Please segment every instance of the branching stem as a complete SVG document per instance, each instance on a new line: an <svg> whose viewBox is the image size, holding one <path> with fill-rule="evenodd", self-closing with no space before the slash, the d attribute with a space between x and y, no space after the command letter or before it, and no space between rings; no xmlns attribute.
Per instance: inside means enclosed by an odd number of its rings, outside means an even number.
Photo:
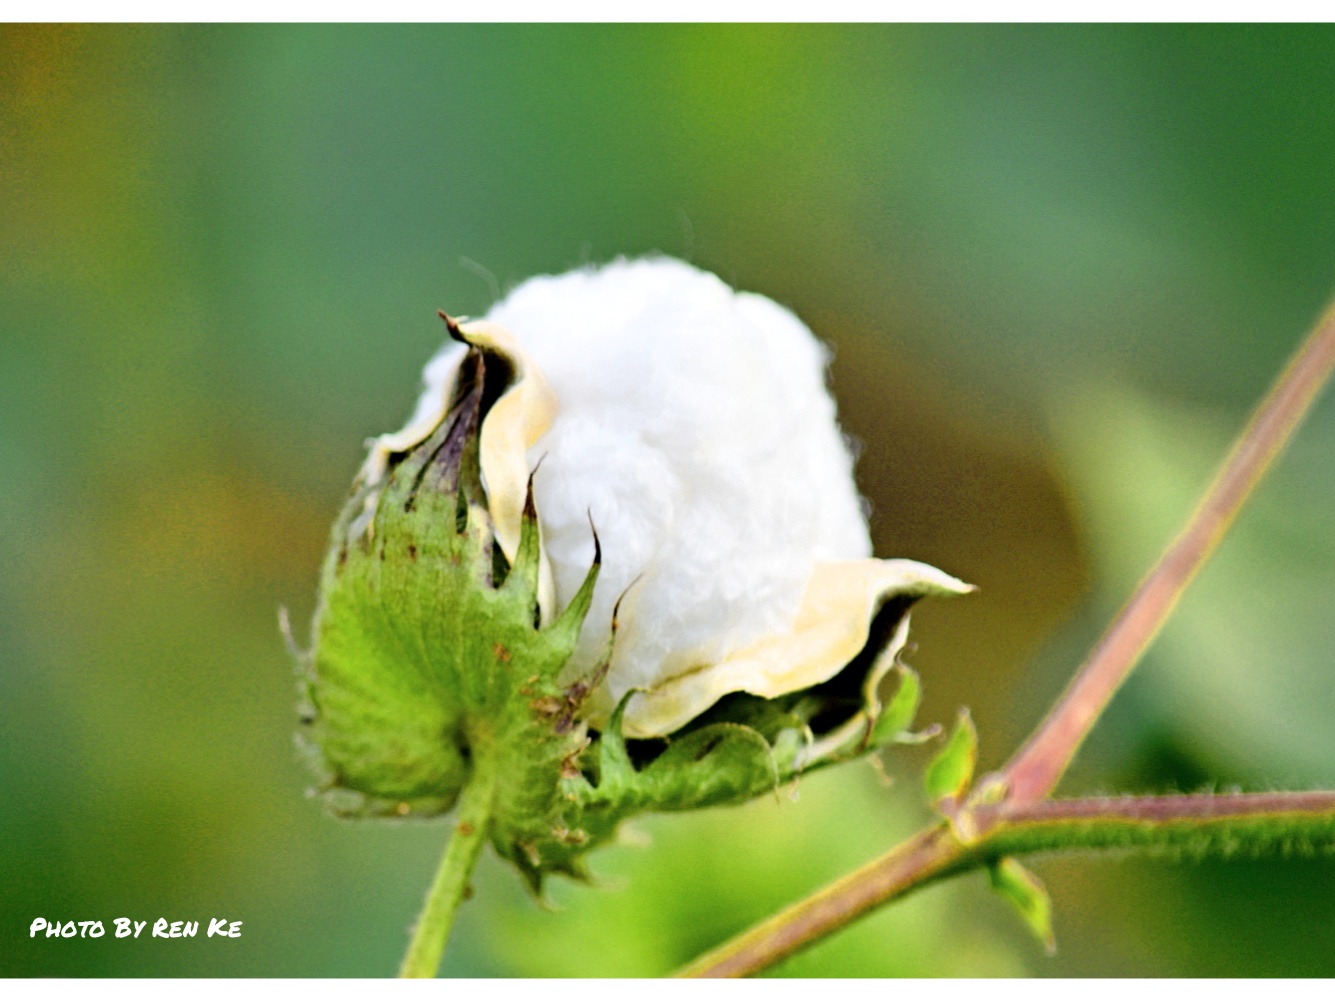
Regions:
<svg viewBox="0 0 1335 1001"><path fill-rule="evenodd" d="M694 961L676 975L686 977L738 977L758 973L875 908L943 878L1009 856L1092 849L1154 850L1209 854L1330 851L1335 848L1335 791L1317 792L1129 797L1045 801L1028 805L1005 804L977 809L969 819L978 836L964 843L945 822L926 828L878 859Z"/></svg>
<svg viewBox="0 0 1335 1001"><path fill-rule="evenodd" d="M1053 790L1100 715L1157 634L1200 567L1208 560L1237 514L1301 422L1335 366L1335 304L1328 309L1286 365L1236 441L1186 525L1137 588L1094 648L1046 719L1003 771L1008 797L1018 803L1037 802Z"/></svg>
<svg viewBox="0 0 1335 1001"><path fill-rule="evenodd" d="M1047 717L1002 772L979 785L1002 796L1000 802L965 808L951 820L926 828L879 858L689 964L678 976L716 977L743 976L761 971L873 909L932 882L1010 855L1078 849L1132 848L1208 852L1335 849L1335 792L1175 796L1072 800L1047 800L1090 730L1167 619L1193 577L1211 555L1243 505L1304 418L1335 366L1335 305L1331 305L1305 339L1254 412L1189 520L1113 621Z"/></svg>

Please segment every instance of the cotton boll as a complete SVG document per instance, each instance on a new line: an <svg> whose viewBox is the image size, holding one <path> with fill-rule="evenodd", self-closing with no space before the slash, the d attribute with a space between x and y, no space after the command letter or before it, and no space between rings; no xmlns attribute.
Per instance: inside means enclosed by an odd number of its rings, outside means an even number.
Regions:
<svg viewBox="0 0 1335 1001"><path fill-rule="evenodd" d="M922 563L870 558L867 531L824 377L828 354L791 312L679 262L657 258L525 282L483 319L444 319L452 341L426 368L427 389L407 427L375 437L330 535L308 650L297 652L303 746L331 810L346 816L436 816L458 806L472 846L488 841L539 892L548 875L586 876L584 857L632 815L745 802L809 771L921 738L910 729L919 691L915 676L897 660L908 639L908 607L920 597L968 593L969 585ZM888 707L878 694L892 671L900 684ZM651 738L663 741L630 754L624 741ZM614 649L608 635L616 601L622 600ZM602 563L595 568L593 522L602 541ZM610 672L597 670L610 649Z"/></svg>
<svg viewBox="0 0 1335 1001"><path fill-rule="evenodd" d="M589 671L606 645L614 603L626 591L607 688L611 699L708 665L791 625L816 561L865 558L871 551L866 525L852 478L852 459L836 425L834 405L825 387L826 350L790 312L760 295L734 292L716 277L675 260L656 257L528 280L489 312L486 319L508 329L545 376L559 404L550 429L529 451L530 466L538 466L533 489L561 608L581 584L593 555L590 518L602 542L603 569L570 671ZM429 364L418 416L431 412L462 358L462 346L451 343Z"/></svg>

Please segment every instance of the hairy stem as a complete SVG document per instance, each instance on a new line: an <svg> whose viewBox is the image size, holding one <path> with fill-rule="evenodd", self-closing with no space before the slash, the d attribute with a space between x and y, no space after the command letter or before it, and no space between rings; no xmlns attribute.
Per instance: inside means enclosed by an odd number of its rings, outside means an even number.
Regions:
<svg viewBox="0 0 1335 1001"><path fill-rule="evenodd" d="M496 777L491 755L480 755L475 758L473 771L461 794L454 829L428 894L399 973L401 978L428 978L436 976L458 906L469 895L468 883L486 841L494 801Z"/></svg>
<svg viewBox="0 0 1335 1001"><path fill-rule="evenodd" d="M1132 595L1092 651L1046 719L1003 771L1008 798L1019 803L1037 802L1053 790L1103 710L1153 640L1200 567L1205 563L1254 489L1305 416L1335 366L1335 304L1328 309L1302 343L1251 416L1186 525Z"/></svg>
<svg viewBox="0 0 1335 1001"><path fill-rule="evenodd" d="M1329 851L1335 849L1335 791L1318 792L1157 796L1056 800L1027 804L1005 803L976 810L968 819L978 835L965 843L944 822L927 828L878 859L692 962L676 975L684 977L738 977L757 973L837 930L872 909L950 875L978 868L1006 856L1066 851L1125 850L1175 851L1215 855Z"/></svg>
<svg viewBox="0 0 1335 1001"><path fill-rule="evenodd" d="M977 810L973 819L981 834L968 850L988 857L1058 850L1136 848L1220 855L1295 851L1306 852L1329 850L1335 846L1335 791L1174 795L1051 800L1024 805L1006 803Z"/></svg>

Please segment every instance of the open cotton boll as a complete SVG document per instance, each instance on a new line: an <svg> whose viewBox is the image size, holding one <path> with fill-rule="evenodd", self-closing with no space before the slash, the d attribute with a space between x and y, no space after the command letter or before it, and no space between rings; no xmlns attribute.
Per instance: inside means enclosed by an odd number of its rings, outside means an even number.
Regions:
<svg viewBox="0 0 1335 1001"><path fill-rule="evenodd" d="M923 739L911 729L921 690L915 674L897 660L908 640L910 607L921 597L967 593L970 586L920 562L870 558L867 528L824 378L828 354L792 313L759 296L735 293L714 277L676 261L655 258L527 281L482 319L443 318L452 343L427 366L427 389L409 425L375 438L330 534L308 651L297 651L303 740L330 808L343 815L436 816L459 805L465 855L487 841L539 891L547 875L587 876L585 857L632 815L742 803L812 770ZM895 695L882 702L882 683L894 674ZM625 739L665 739L627 749ZM594 561L594 524L603 558Z"/></svg>
<svg viewBox="0 0 1335 1001"><path fill-rule="evenodd" d="M718 278L673 259L653 258L531 279L517 287L484 318L508 330L546 379L558 405L549 429L528 451L545 551L553 571L558 610L576 593L594 555L590 518L602 542L603 566L569 673L590 671L606 646L614 604L625 591L603 709L633 688L648 688L711 665L791 626L817 562L862 559L871 553L867 527L852 477L852 457L838 429L824 377L829 353L792 313L760 295L734 292ZM464 346L451 342L428 364L417 419L434 411L459 365Z"/></svg>

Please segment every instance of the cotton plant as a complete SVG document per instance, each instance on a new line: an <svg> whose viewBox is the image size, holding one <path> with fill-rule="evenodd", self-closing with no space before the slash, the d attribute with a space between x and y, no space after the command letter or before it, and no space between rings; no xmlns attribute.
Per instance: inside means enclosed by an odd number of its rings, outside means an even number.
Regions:
<svg viewBox="0 0 1335 1001"><path fill-rule="evenodd" d="M922 562L872 558L864 507L853 480L853 458L825 384L829 352L789 310L679 261L655 257L529 280L477 321L443 316L450 339L424 370L425 388L406 427L375 439L331 536L309 653L302 656L304 738L329 806L342 815L435 816L457 808L455 831L404 967L406 973L433 973L470 869L486 841L538 891L547 875L586 876L586 856L633 814L740 803L816 769L924 737L912 729L920 685L899 657L907 642L910 606L923 596L965 594L970 586Z"/></svg>
<svg viewBox="0 0 1335 1001"><path fill-rule="evenodd" d="M742 803L816 770L935 735L936 726L914 731L920 681L901 661L916 600L972 590L957 578L917 561L873 558L850 455L824 381L828 352L790 311L680 262L657 257L529 280L477 321L443 316L450 339L425 369L425 388L406 427L375 439L330 538L309 651L299 653L304 741L328 806L338 814L434 817L455 810L454 828L402 966L404 976L433 976L477 857L488 842L539 894L548 876L587 877L587 856L636 814ZM1335 850L1335 791L1053 798L1074 755L1335 370L1335 306L1316 325L1255 412L1194 512L1094 647L1050 712L1001 770L975 779L978 737L965 709L922 776L934 821L883 856L694 961L683 975L734 976L758 972L875 908L948 876L980 869L1047 948L1054 948L1051 904L1042 882L1017 859L1036 852L1138 849L1221 854Z"/></svg>

